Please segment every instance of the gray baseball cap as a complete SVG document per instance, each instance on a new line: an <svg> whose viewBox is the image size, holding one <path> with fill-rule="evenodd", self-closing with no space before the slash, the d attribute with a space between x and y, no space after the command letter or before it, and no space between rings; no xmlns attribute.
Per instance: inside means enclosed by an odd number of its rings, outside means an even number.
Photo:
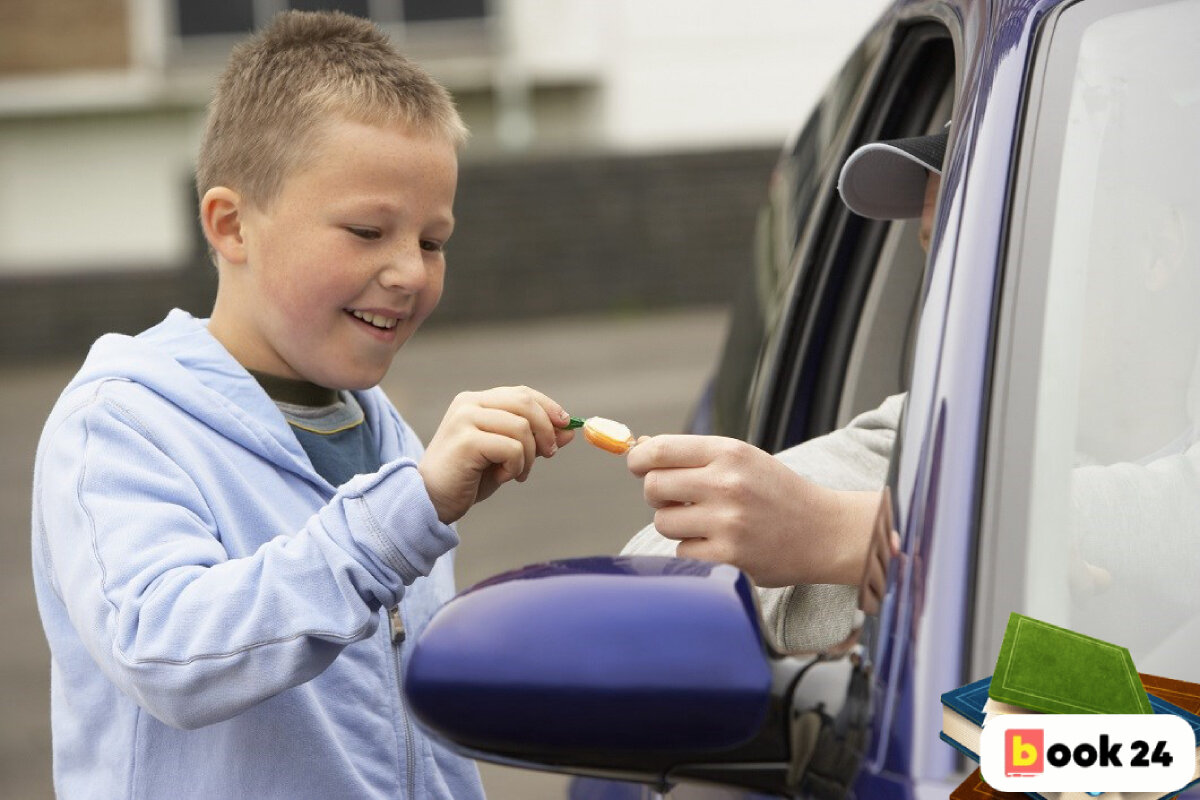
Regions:
<svg viewBox="0 0 1200 800"><path fill-rule="evenodd" d="M900 219L917 218L922 215L928 173L941 174L948 140L948 131L937 134L868 143L858 148L847 159L839 175L838 190L847 206L859 215L875 219Z"/></svg>

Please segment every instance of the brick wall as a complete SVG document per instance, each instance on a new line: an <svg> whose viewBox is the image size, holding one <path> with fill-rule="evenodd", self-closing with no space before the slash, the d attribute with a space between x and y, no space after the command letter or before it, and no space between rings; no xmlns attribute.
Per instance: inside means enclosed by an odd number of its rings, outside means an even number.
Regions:
<svg viewBox="0 0 1200 800"><path fill-rule="evenodd" d="M129 66L129 37L126 1L122 0L8 0L0 3L0 76L9 77L20 75L85 69L117 69Z"/></svg>
<svg viewBox="0 0 1200 800"><path fill-rule="evenodd" d="M456 204L457 229L449 248L446 293L428 326L571 313L600 313L726 302L750 265L754 218L777 153L773 148L684 154L574 158L538 158L462 165ZM107 331L136 332L159 320L173 305L206 315L215 292L215 270L205 262L198 243L195 264L151 273L123 273L117 270L67 277L0 278L0 364L82 354L97 336Z"/></svg>
<svg viewBox="0 0 1200 800"><path fill-rule="evenodd" d="M642 309L679 304L723 302L736 282L736 275L749 268L754 217L777 152L773 149L615 158L607 157L486 164L464 169L456 202L458 230L450 244L446 296L439 313L443 319L469 318L480 319L567 312Z"/></svg>

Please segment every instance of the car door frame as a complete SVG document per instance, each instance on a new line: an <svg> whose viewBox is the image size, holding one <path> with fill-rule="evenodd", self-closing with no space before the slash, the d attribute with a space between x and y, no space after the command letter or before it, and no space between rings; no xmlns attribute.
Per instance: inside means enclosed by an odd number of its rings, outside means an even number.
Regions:
<svg viewBox="0 0 1200 800"><path fill-rule="evenodd" d="M844 380L859 318L890 223L853 215L839 199L836 186L841 164L853 149L864 142L924 133L925 126L941 101L946 81L954 80L952 60L933 75L917 76L920 56L937 42L955 41L954 29L934 10L942 4L924 3L925 11L897 19L886 32L889 42L878 62L873 84L844 126L835 161L827 166L823 201L817 205L818 220L808 220L809 232L802 237L793 258L797 265L788 293L789 303L775 350L764 361L762 370L772 376L769 387L764 380L750 421L751 441L773 453L834 429Z"/></svg>
<svg viewBox="0 0 1200 800"><path fill-rule="evenodd" d="M1013 181L1012 157L1017 148L1036 31L1058 0L1041 0L1030 5L998 4L987 18L977 3L948 3L975 45L964 53L962 91L958 99L944 174L910 389L893 462L895 513L904 555L884 611L884 640L895 643L880 668L879 712L874 724L875 746L857 785L865 793L897 791L921 797L945 797L968 769L960 756L936 737L941 725L940 695L966 682L973 634L974 592L996 331Z"/></svg>

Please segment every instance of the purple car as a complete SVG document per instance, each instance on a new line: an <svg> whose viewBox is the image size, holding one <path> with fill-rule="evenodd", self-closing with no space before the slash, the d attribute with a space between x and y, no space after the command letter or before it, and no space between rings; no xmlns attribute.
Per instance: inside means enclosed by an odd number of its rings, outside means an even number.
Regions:
<svg viewBox="0 0 1200 800"><path fill-rule="evenodd" d="M1200 682L1200 0L920 0L895 3L871 30L777 163L759 221L748 277L715 378L696 415L694 429L745 439L774 452L840 428L892 395L905 395L887 479L903 553L892 562L882 608L866 608L856 641L824 653L781 654L764 633L752 585L734 568L676 559L600 558L537 565L494 578L458 596L437 615L415 650L405 688L422 723L478 759L575 774L577 797L639 796L638 785L684 797L698 784L780 796L943 798L976 766L940 740L943 693L992 673L1008 616L1015 611L1127 647L1139 672ZM929 255L920 247L916 222L875 221L854 215L840 200L835 185L842 162L861 143L943 131L949 122L949 141Z"/></svg>

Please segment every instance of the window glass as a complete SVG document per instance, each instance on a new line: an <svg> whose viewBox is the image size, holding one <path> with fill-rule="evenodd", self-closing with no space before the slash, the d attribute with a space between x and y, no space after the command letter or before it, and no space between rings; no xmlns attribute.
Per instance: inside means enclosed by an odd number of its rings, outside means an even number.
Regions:
<svg viewBox="0 0 1200 800"><path fill-rule="evenodd" d="M919 224L867 219L854 214L838 198L813 235L814 247L805 255L804 268L812 279L813 300L795 314L795 364L779 408L788 418L779 438L770 444L778 450L839 428L859 413L877 407L886 397L902 392L908 379L903 367L910 326L917 308L925 258L918 241ZM932 22L905 27L857 131L833 167L835 177L855 144L914 136L942 130L949 119L955 76L954 46L944 27Z"/></svg>
<svg viewBox="0 0 1200 800"><path fill-rule="evenodd" d="M786 289L798 266L794 257L803 240L806 225L818 217L818 189L831 170L839 166L843 143L838 134L851 120L878 59L883 41L878 37L869 37L849 58L813 110L806 125L791 148L781 158L771 175L766 202L759 211L753 246L753 266L735 299L729 332L713 387L713 432L740 438L752 438L751 405L758 400L755 378L764 351L778 345L779 323L788 299Z"/></svg>
<svg viewBox="0 0 1200 800"><path fill-rule="evenodd" d="M180 35L184 37L247 33L256 27L264 27L277 12L287 9L307 11L336 10L382 22L401 20L407 23L485 18L487 12L485 0L176 0L176 13Z"/></svg>
<svg viewBox="0 0 1200 800"><path fill-rule="evenodd" d="M402 4L404 20L410 22L459 19L477 19L486 16L485 0L405 0Z"/></svg>
<svg viewBox="0 0 1200 800"><path fill-rule="evenodd" d="M348 14L365 18L370 16L370 3L366 0L290 0L287 4L289 8L302 11L341 11Z"/></svg>
<svg viewBox="0 0 1200 800"><path fill-rule="evenodd" d="M180 34L184 36L192 36L249 32L253 28L254 22L253 4L248 0L179 0L177 4L177 17Z"/></svg>
<svg viewBox="0 0 1200 800"><path fill-rule="evenodd" d="M1034 136L1035 147L1058 147L1058 175L1033 176L1031 192L1052 191L1053 224L1031 235L1050 235L1020 266L1021 275L1047 275L1037 384L1028 537L1024 545L1024 612L1127 647L1140 671L1200 681L1200 385L1200 85L1200 1L1186 0L1115 12L1051 43L1078 53L1067 65L1065 115L1048 113ZM1013 324L1023 324L1019 309Z"/></svg>

